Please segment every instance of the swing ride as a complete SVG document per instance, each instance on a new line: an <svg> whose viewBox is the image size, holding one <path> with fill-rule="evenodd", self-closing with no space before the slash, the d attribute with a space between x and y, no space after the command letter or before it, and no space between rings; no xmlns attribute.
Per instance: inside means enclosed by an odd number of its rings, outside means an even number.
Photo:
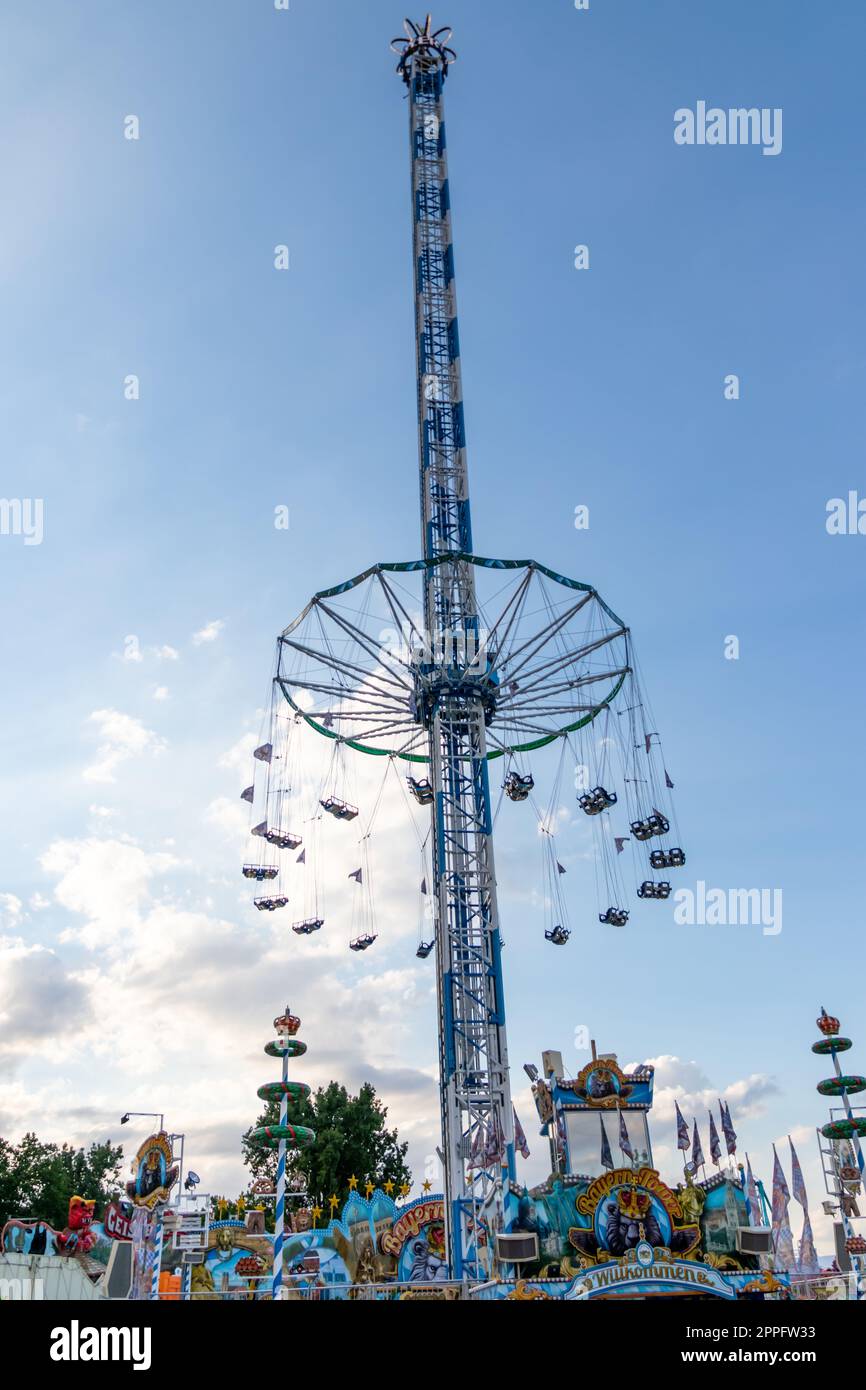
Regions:
<svg viewBox="0 0 866 1390"><path fill-rule="evenodd" d="M563 948L572 935L554 832L561 819L563 771L574 767L577 802L592 827L599 924L623 928L629 919L621 857L630 843L638 899L665 900L672 886L655 873L685 864L681 848L639 858L637 846L669 834L673 813L659 738L638 678L630 631L593 585L570 578L534 560L481 557L473 549L443 101L444 82L455 56L448 28L433 31L429 15L424 26L406 20L404 36L392 43L409 100L420 483L423 555L411 561L379 563L315 595L278 638L267 735L253 756L265 770L265 787L248 788L244 799L264 805L264 818L253 829L267 847L262 865L244 865L244 876L278 880L273 896L254 900L265 911L288 903L290 873L281 856L303 844L305 914L291 929L299 937L321 931L318 843L322 818L363 824L348 949L367 952L379 937L373 900L370 844L376 812L392 772L407 803L430 809L429 828L421 843L423 911L416 957L436 955L441 1108L449 1254L453 1278L485 1279L495 1235L505 1228L504 1190L516 1174L493 838L490 768L503 759L502 798L533 808L543 857L544 942ZM350 798L350 762L356 754L383 761L382 785L369 816ZM317 794L304 816L305 766L298 742L311 731L332 751ZM528 757L558 747L558 763L547 808L537 805ZM630 833L613 833L623 800Z"/></svg>

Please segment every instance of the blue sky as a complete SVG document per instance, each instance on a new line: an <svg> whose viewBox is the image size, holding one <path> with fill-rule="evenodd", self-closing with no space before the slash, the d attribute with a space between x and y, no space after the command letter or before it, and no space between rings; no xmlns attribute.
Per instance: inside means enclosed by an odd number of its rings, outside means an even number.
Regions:
<svg viewBox="0 0 866 1390"><path fill-rule="evenodd" d="M214 1187L239 1182L238 1133L254 1115L269 1021L287 995L308 1022L310 1078L375 1079L421 1166L435 1138L433 973L412 955L415 903L399 871L379 873L385 926L374 959L282 941L248 904L235 806L267 691L274 637L314 591L380 560L418 553L406 108L387 47L403 13L382 1L296 0L281 14L266 0L216 0L208 5L14 2L7 7L0 93L4 205L0 260L7 327L0 341L4 497L44 498L44 543L0 535L4 645L0 765L7 820L0 851L4 954L0 951L0 1133L104 1138L122 1109L165 1109ZM740 1133L768 1180L771 1141L795 1132L816 1206L819 1198L813 1129L825 1111L813 1088L824 1065L808 1053L819 1003L839 1014L866 1058L862 992L862 537L826 534L826 501L866 485L862 462L864 185L860 65L866 17L857 0L818 5L593 0L588 14L564 0L455 3L433 18L453 24L459 59L448 82L447 108L475 541L478 553L537 558L597 587L632 628L665 746L689 860L683 884L783 889L784 931L771 939L754 927L677 927L663 905L642 907L625 933L598 929L590 876L570 882L573 941L554 962L523 890L539 862L534 829L509 816L499 854L511 1046L526 1131L534 1131L518 1064L557 1046L575 1071L584 1060L569 1041L580 1024L624 1062L665 1057L655 1143L670 1148L672 1098L728 1094ZM674 145L673 111L696 103L783 108L783 152ZM273 270L275 244L290 246L291 270ZM590 245L591 269L574 271L575 244ZM741 376L741 399L724 400L725 374ZM573 529L575 505L590 506L590 529ZM140 117L140 140L122 138L126 115ZM140 400L123 399L127 374L140 376ZM292 510L287 533L272 525L278 504ZM740 637L740 660L723 659L728 634ZM126 637L137 636L141 660L124 659Z"/></svg>

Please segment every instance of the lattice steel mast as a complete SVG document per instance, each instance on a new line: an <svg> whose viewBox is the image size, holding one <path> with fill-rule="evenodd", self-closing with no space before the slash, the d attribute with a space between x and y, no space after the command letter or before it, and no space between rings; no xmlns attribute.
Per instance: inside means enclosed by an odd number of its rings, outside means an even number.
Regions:
<svg viewBox="0 0 866 1390"><path fill-rule="evenodd" d="M486 652L480 627L473 566L457 557L472 553L472 543L443 100L444 84L454 53L446 46L451 30L433 31L429 15L423 27L406 20L406 38L393 42L409 97L422 539L427 567L423 593L427 650L414 664L415 715L427 730L431 779L435 795L432 816L442 1122L449 1245L453 1277L484 1277L488 1266L476 1235L484 1226L492 1254L492 1236L502 1226L505 1185L514 1175L514 1149L485 728L495 711L499 691L495 651Z"/></svg>
<svg viewBox="0 0 866 1390"><path fill-rule="evenodd" d="M442 1132L450 1264L454 1276L477 1280L491 1273L495 1236L512 1218L508 1189L515 1163L488 768L506 758L503 790L514 800L525 800L533 780L510 768L511 760L586 730L626 690L628 760L640 753L648 760L628 783L644 792L629 805L633 837L643 840L666 833L670 822L656 810L671 785L654 740L643 724L643 704L633 680L628 629L590 584L568 578L535 561L476 556L472 545L443 100L444 83L451 63L450 30L433 31L429 16L424 27L406 20L406 38L394 41L409 106L416 330L418 430L423 558L379 563L316 594L279 636L275 686L301 721L335 744L335 758L347 749L429 772L407 780L416 802L431 807ZM627 917L615 875L602 922L623 926ZM600 783L584 797L586 814L598 816L617 801ZM273 705L271 740L255 753L280 766L281 720ZM266 820L250 828L281 848L300 841ZM359 812L333 794L318 804L340 820ZM638 896L667 897L670 883L643 882ZM543 935L557 947L566 943L570 933L560 924ZM274 877L267 863L244 866L246 876ZM377 938L368 935L349 942L352 951L366 950ZM284 895L262 900L267 907L286 905ZM417 953L425 959L432 943L421 942Z"/></svg>

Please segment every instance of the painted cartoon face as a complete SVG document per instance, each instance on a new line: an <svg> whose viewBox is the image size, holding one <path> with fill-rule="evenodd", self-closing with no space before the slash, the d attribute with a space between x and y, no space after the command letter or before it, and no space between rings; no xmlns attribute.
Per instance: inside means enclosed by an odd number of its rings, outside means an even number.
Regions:
<svg viewBox="0 0 866 1390"><path fill-rule="evenodd" d="M70 1200L68 1215L68 1225L71 1230L80 1231L88 1230L92 1225L95 1213L95 1200L88 1200L73 1196Z"/></svg>

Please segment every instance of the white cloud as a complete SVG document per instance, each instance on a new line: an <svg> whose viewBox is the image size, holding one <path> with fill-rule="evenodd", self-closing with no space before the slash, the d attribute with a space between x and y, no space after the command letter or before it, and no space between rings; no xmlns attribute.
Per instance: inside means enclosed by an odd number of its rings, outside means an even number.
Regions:
<svg viewBox="0 0 866 1390"><path fill-rule="evenodd" d="M67 1036L83 1023L90 1009L86 989L67 972L57 954L39 945L29 946L18 940L0 940L0 1055L18 1052L30 1053L35 1041L44 1042L47 1034L60 1027Z"/></svg>
<svg viewBox="0 0 866 1390"><path fill-rule="evenodd" d="M246 733L229 749L218 758L218 767L229 769L243 777L250 775L255 769L255 764L252 759L252 754L259 741L253 733Z"/></svg>
<svg viewBox="0 0 866 1390"><path fill-rule="evenodd" d="M192 638L193 644L197 646L215 641L219 636L225 626L225 622L221 619L216 619L209 622L202 628L194 634Z"/></svg>
<svg viewBox="0 0 866 1390"><path fill-rule="evenodd" d="M163 686L157 686L153 692L153 699L160 702L167 700L169 697L169 691L167 687Z"/></svg>
<svg viewBox="0 0 866 1390"><path fill-rule="evenodd" d="M232 800L227 797L218 797L207 806L204 815L205 821L218 829L236 844L240 854L249 830L249 808L247 804Z"/></svg>
<svg viewBox="0 0 866 1390"><path fill-rule="evenodd" d="M108 783L115 782L115 770L119 764L132 758L160 752L167 746L164 740L147 728L136 718L113 709L92 711L88 721L96 729L99 742L95 762L84 770L83 776L86 781Z"/></svg>
<svg viewBox="0 0 866 1390"><path fill-rule="evenodd" d="M5 929L14 929L20 921L23 907L22 901L16 895L9 893L0 893L0 925Z"/></svg>
<svg viewBox="0 0 866 1390"><path fill-rule="evenodd" d="M162 660L177 661L179 658L179 653L176 649L169 645L163 645L154 649L157 659Z"/></svg>
<svg viewBox="0 0 866 1390"><path fill-rule="evenodd" d="M104 947L121 950L123 937L141 926L150 881L157 875L177 867L181 861L169 853L147 853L139 847L122 840L89 838L81 840L58 840L49 845L40 860L41 868L58 878L53 895L60 905L85 918L85 925L66 931L61 939L76 939L89 949Z"/></svg>

